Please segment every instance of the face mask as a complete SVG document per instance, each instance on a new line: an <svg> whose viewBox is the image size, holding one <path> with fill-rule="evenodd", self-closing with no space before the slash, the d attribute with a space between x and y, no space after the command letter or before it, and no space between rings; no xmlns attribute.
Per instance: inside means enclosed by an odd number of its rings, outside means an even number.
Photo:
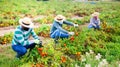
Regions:
<svg viewBox="0 0 120 67"><path fill-rule="evenodd" d="M23 27L23 30L28 31L30 29L28 28Z"/></svg>
<svg viewBox="0 0 120 67"><path fill-rule="evenodd" d="M63 24L63 20L58 22L61 24Z"/></svg>
<svg viewBox="0 0 120 67"><path fill-rule="evenodd" d="M28 28L23 29L26 31L27 31L30 29Z"/></svg>
<svg viewBox="0 0 120 67"><path fill-rule="evenodd" d="M98 17L96 16L93 17L97 20Z"/></svg>

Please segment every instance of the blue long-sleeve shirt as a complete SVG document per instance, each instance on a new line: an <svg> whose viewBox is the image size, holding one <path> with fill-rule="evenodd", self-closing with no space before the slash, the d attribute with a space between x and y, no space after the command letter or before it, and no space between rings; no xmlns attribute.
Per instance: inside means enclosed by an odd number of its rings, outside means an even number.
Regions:
<svg viewBox="0 0 120 67"><path fill-rule="evenodd" d="M24 31L21 26L18 26L15 31L14 34L12 42L12 45L23 45L21 46L29 45L30 42L28 40L30 36L31 35L32 35L34 39L39 39L39 38L36 34L32 28L31 27L28 31Z"/></svg>
<svg viewBox="0 0 120 67"><path fill-rule="evenodd" d="M54 21L50 31L50 35L51 34L56 30L58 29L59 30L64 33L68 33L68 31L66 31L66 30L62 28L62 24L58 23L60 22ZM63 21L63 24L65 24L73 26L74 24L74 23L67 21Z"/></svg>

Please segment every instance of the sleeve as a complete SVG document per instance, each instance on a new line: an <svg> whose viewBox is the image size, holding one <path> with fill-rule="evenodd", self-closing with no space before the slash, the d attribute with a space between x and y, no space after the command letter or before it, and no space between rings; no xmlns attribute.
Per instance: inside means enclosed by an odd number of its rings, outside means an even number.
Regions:
<svg viewBox="0 0 120 67"><path fill-rule="evenodd" d="M91 25L93 23L93 19L91 17L90 22Z"/></svg>
<svg viewBox="0 0 120 67"><path fill-rule="evenodd" d="M74 23L67 21L63 21L63 23L69 25L74 26Z"/></svg>
<svg viewBox="0 0 120 67"><path fill-rule="evenodd" d="M93 21L94 23L93 18L90 19L90 24L94 26L96 25L93 23Z"/></svg>
<svg viewBox="0 0 120 67"><path fill-rule="evenodd" d="M15 35L16 39L21 45L26 46L24 45L29 45L29 41L24 39L23 35L21 31L15 31Z"/></svg>
<svg viewBox="0 0 120 67"><path fill-rule="evenodd" d="M32 29L31 33L34 39L36 39L40 40L38 36L36 34L33 29Z"/></svg>
<svg viewBox="0 0 120 67"><path fill-rule="evenodd" d="M100 18L98 21L98 25L100 25Z"/></svg>
<svg viewBox="0 0 120 67"><path fill-rule="evenodd" d="M65 33L67 33L69 32L65 30L56 22L55 21L54 25L57 29Z"/></svg>

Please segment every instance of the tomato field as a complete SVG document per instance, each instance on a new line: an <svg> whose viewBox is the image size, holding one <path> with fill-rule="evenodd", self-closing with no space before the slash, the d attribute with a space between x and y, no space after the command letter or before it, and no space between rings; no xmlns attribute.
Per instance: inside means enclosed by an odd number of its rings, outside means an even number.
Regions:
<svg viewBox="0 0 120 67"><path fill-rule="evenodd" d="M0 67L120 67L120 16L120 2L118 1L95 1L93 4L92 1L83 2L79 2L74 0L50 0L46 1L36 0L0 0L0 33L2 32L1 30L6 30L3 28L10 27L15 27L20 24L18 22L20 18L26 17L26 16L31 18L36 26L38 25L36 24L40 25L40 26L34 29L37 34L41 39L43 42L43 46L45 47L40 47L36 46L31 52L27 51L29 52L19 60L15 58L15 54L12 50L11 46L11 42L13 37L13 31L4 34L4 36L0 35ZM63 39L59 39L59 44L55 45L53 40L49 35L52 22L53 22L54 18L57 14L61 14L65 16L68 20L73 22L74 23L79 24L78 28L73 28L75 27L63 25L63 28L69 31L74 31L75 35L68 37L70 38ZM100 17L101 24L101 28L100 30L88 29L88 24L90 20L91 14L96 11L100 13L99 19Z"/></svg>

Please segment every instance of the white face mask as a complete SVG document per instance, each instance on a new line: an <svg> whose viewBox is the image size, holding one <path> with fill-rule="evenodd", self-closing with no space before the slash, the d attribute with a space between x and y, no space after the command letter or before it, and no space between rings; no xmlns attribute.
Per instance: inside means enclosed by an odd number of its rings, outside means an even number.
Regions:
<svg viewBox="0 0 120 67"><path fill-rule="evenodd" d="M61 24L63 24L63 20L58 22Z"/></svg>

